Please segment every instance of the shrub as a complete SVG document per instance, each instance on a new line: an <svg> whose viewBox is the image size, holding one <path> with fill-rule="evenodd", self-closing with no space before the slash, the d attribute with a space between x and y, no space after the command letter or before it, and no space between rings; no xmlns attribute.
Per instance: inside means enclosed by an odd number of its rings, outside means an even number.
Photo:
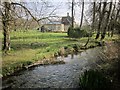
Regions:
<svg viewBox="0 0 120 90"><path fill-rule="evenodd" d="M85 30L80 30L80 28L78 27L74 28L70 27L69 26L68 31L67 33L69 37L74 38L78 38L85 37L92 36L92 33L89 33Z"/></svg>
<svg viewBox="0 0 120 90"><path fill-rule="evenodd" d="M82 89L83 90L105 90L103 89L109 90L110 84L110 80L108 78L107 79L103 73L97 70L90 70L86 71L81 75L80 80L80 86Z"/></svg>
<svg viewBox="0 0 120 90"><path fill-rule="evenodd" d="M74 29L71 27L69 27L68 30L68 36L72 38L79 38L80 36L80 29L78 28L74 28Z"/></svg>
<svg viewBox="0 0 120 90"><path fill-rule="evenodd" d="M78 51L80 48L80 46L76 44L74 44L73 47L76 53L77 51L78 53Z"/></svg>

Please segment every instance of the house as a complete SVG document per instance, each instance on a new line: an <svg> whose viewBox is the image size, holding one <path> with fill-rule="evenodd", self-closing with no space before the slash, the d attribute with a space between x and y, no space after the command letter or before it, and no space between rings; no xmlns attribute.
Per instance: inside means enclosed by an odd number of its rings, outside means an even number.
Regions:
<svg viewBox="0 0 120 90"><path fill-rule="evenodd" d="M72 17L69 16L69 13L67 13L67 16L63 17L62 16L61 23L64 24L64 30L66 33L68 29L72 24ZM74 20L73 19L73 21L74 21Z"/></svg>
<svg viewBox="0 0 120 90"><path fill-rule="evenodd" d="M44 25L47 31L58 32L64 32L64 24L60 23L62 22L56 21L52 21L54 22L50 22Z"/></svg>
<svg viewBox="0 0 120 90"><path fill-rule="evenodd" d="M67 16L63 17L62 16L60 21L52 21L46 24L44 24L44 25L47 30L47 31L60 32L67 32L68 29L72 23L72 17L69 16L69 13L67 13Z"/></svg>
<svg viewBox="0 0 120 90"><path fill-rule="evenodd" d="M69 13L67 13L67 16L63 17L62 16L61 22L62 24L67 25L71 25L72 23L72 17L69 16Z"/></svg>

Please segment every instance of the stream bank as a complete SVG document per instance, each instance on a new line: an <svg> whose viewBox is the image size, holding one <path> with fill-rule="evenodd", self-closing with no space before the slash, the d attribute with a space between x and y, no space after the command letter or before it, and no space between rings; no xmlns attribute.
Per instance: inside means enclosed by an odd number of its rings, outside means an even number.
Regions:
<svg viewBox="0 0 120 90"><path fill-rule="evenodd" d="M103 50L103 48L101 47L95 47L97 48L89 49L83 52L73 56L69 55L67 56L69 57L64 57L65 64L52 65L48 65L38 66L31 68L26 69L28 70L24 70L15 74L16 75L10 76L10 77L3 80L3 89L6 88L79 88L79 78L80 74L84 72L86 70L92 68L99 68L99 65L103 63L100 57L101 57L101 53ZM63 57L57 57L57 60L59 60Z"/></svg>

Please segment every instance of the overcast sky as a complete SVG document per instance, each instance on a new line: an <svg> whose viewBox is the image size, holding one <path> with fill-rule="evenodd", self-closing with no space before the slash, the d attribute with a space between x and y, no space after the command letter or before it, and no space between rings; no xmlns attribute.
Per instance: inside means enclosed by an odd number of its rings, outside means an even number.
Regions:
<svg viewBox="0 0 120 90"><path fill-rule="evenodd" d="M55 10L55 14L60 17L67 16L67 14L68 12L71 17L71 4L70 3L72 2L67 3L69 2L64 2L60 0L57 0L57 2L53 0L53 1L48 0L50 1L49 2L53 5L54 5L53 9L56 8L58 9ZM79 22L80 18L80 14L81 12L80 7L78 8L79 7L75 8L75 12L74 13L75 17L75 21L78 22ZM34 3L35 2L30 2L30 5L29 3L28 7L33 9L34 6L35 8ZM41 8L41 5L39 1L39 5L38 5L35 7ZM45 10L48 12L50 12L50 10ZM40 12L35 12L38 13ZM52 9L51 10L52 12Z"/></svg>
<svg viewBox="0 0 120 90"><path fill-rule="evenodd" d="M28 5L29 8L31 8L31 10L35 8L33 7L41 8L42 5L40 4L36 6L34 6L34 1L35 2L41 3L39 2L43 1L46 1L52 3L56 8L57 6L56 12L55 10L56 15L62 17L63 16L67 16L67 14L68 12L71 17L71 8L70 8L72 0L3 0L1 1L5 1L20 2L26 2L33 3L33 4ZM78 6L75 6L74 10L74 14L75 20L78 24L80 22L81 12L81 4L78 8ZM86 2L85 5L85 10L87 10L87 6L86 8L88 1L91 1L89 0L84 0ZM82 0L73 0L76 2L81 2ZM50 10L46 10L45 12L50 12ZM33 12L36 13L41 13L39 12Z"/></svg>
<svg viewBox="0 0 120 90"><path fill-rule="evenodd" d="M71 0L13 0L11 1L24 2L32 2L30 3L45 1L52 3L52 4L56 6L54 7L57 7L56 12L55 10L56 14L56 15L60 16L63 17L61 16L66 16L68 12L71 17L71 10L70 5L72 4L69 4L73 1ZM74 17L75 17L75 21L78 23L79 23L81 15L81 4L78 8L78 6L75 6ZM85 2L85 12L91 7L88 5L89 3L95 1L93 0L84 0ZM81 0L74 0L76 3L79 2L83 1ZM35 6L39 8L39 6L42 6L40 5L38 6ZM28 6L31 7L33 6ZM2 0L4 1L6 0ZM107 0L109 1L111 0ZM112 0L114 1L116 1L114 0ZM37 11L36 13L38 13ZM116 0L117 1L119 0Z"/></svg>

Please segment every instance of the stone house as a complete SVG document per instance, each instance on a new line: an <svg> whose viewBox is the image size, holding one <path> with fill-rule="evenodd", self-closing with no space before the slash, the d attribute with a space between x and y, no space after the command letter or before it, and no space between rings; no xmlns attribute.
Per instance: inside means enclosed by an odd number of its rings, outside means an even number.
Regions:
<svg viewBox="0 0 120 90"><path fill-rule="evenodd" d="M50 22L44 25L47 31L58 32L64 32L64 24L60 23L62 22L53 21L55 22Z"/></svg>
<svg viewBox="0 0 120 90"><path fill-rule="evenodd" d="M66 33L68 29L72 23L72 17L69 16L69 13L67 13L67 16L63 17L62 16L61 23L64 24L64 30Z"/></svg>
<svg viewBox="0 0 120 90"><path fill-rule="evenodd" d="M44 24L44 25L47 30L47 31L60 32L67 32L68 29L72 22L72 17L69 16L69 13L67 13L67 16L61 18L61 21L56 21L50 22L46 24Z"/></svg>

